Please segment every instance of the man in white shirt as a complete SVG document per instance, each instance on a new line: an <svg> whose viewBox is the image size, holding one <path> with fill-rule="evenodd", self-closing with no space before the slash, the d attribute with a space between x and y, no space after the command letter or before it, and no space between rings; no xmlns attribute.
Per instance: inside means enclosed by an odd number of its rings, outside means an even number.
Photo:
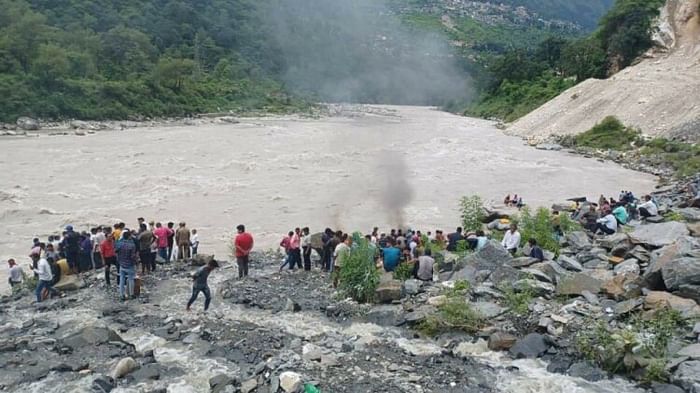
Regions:
<svg viewBox="0 0 700 393"><path fill-rule="evenodd" d="M301 239L303 261L304 265L304 271L311 271L311 254L312 250L311 243L311 237L310 230L307 226L302 229L302 241Z"/></svg>
<svg viewBox="0 0 700 393"><path fill-rule="evenodd" d="M518 248L520 246L521 236L517 229L517 225L513 223L510 225L510 229L506 233L502 241L503 246L511 255L515 255Z"/></svg>
<svg viewBox="0 0 700 393"><path fill-rule="evenodd" d="M596 234L599 230L608 235L614 234L617 230L618 222L614 215L610 212L602 218L597 220Z"/></svg>
<svg viewBox="0 0 700 393"><path fill-rule="evenodd" d="M18 285L19 285L23 282L22 269L16 264L15 260L11 258L7 261L9 266L9 274L8 281L11 287L13 288Z"/></svg>
<svg viewBox="0 0 700 393"><path fill-rule="evenodd" d="M639 205L638 209L639 213L642 218L646 218L658 215L658 208L649 195L645 195L644 198L645 202Z"/></svg>
<svg viewBox="0 0 700 393"><path fill-rule="evenodd" d="M48 262L45 258L41 258L38 253L32 253L30 256L33 262L37 262L37 267L35 270L31 264L30 266L31 270L38 275L38 280L37 286L35 292L37 303L42 301L42 293L44 289L48 290L48 291L53 293L54 291L51 287L52 285L53 275L51 271L51 268Z"/></svg>
<svg viewBox="0 0 700 393"><path fill-rule="evenodd" d="M334 258L333 284L334 288L337 288L339 281L340 272L342 268L344 261L349 254L351 249L350 247L352 243L352 239L347 233L342 235L341 241L336 247L333 254Z"/></svg>

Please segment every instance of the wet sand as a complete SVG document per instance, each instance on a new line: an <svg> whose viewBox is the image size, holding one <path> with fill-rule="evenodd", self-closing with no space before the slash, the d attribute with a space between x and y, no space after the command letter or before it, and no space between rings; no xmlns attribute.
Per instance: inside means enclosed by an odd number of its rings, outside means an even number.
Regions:
<svg viewBox="0 0 700 393"><path fill-rule="evenodd" d="M327 227L368 231L375 225L388 230L398 219L383 202L395 187L397 177L406 177L413 198L404 210L404 224L414 228L451 230L459 224L458 200L461 196L476 193L486 200L500 201L507 193L523 195L525 203L543 207L576 196L617 195L622 188L639 194L654 188L655 177L563 152L539 151L525 145L521 139L504 135L491 122L457 116L424 107L374 107L369 112L317 119L281 118L242 119L239 124L139 128L88 135L1 139L0 172L0 259L15 258L25 267L31 238L58 234L66 223L80 230L121 220L134 227L137 217L166 222L183 220L200 231L200 252L229 257L228 242L236 225L243 222L255 236L258 248L274 247L283 233L296 226L310 226L313 232ZM0 270L0 291L6 291L6 264ZM386 166L386 156L400 164Z"/></svg>

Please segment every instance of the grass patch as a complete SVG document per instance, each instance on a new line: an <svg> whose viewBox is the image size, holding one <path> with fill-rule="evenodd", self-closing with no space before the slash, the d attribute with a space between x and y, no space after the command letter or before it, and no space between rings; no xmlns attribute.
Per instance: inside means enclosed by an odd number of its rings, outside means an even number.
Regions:
<svg viewBox="0 0 700 393"><path fill-rule="evenodd" d="M533 301L534 293L532 289L528 287L521 291L516 291L512 285L503 285L499 288L504 295L503 303L509 310L509 312L515 315L524 315L528 313L529 309L529 305Z"/></svg>
<svg viewBox="0 0 700 393"><path fill-rule="evenodd" d="M620 151L624 151L633 149L635 144L640 144L641 140L641 135L640 131L626 126L614 116L608 116L589 130L573 137L568 144L578 147L587 147L597 149L611 149Z"/></svg>
<svg viewBox="0 0 700 393"><path fill-rule="evenodd" d="M462 331L470 334L475 333L485 325L485 318L478 312L472 309L466 300L466 296L469 290L469 283L466 281L457 281L453 287L446 289L443 293L447 298L446 302L438 307L437 312L429 316L417 326L418 330L425 335L434 336L441 333L452 331Z"/></svg>
<svg viewBox="0 0 700 393"><path fill-rule="evenodd" d="M374 263L374 249L370 247L366 239L360 236L357 233L353 235L354 241L354 245L344 260L340 274L339 290L347 296L361 303L370 302L374 299L376 289L380 281L380 275Z"/></svg>
<svg viewBox="0 0 700 393"><path fill-rule="evenodd" d="M657 138L650 141L646 142L641 150L641 154L648 157L655 156L660 163L668 165L673 169L677 177L686 177L700 172L700 147L696 144L692 144L674 141L663 138Z"/></svg>

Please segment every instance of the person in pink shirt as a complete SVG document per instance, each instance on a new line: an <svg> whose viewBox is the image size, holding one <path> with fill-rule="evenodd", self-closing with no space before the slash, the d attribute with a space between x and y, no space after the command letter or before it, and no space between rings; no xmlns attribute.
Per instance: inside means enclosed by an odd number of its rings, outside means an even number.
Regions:
<svg viewBox="0 0 700 393"><path fill-rule="evenodd" d="M280 266L279 270L281 271L285 266L291 262L290 246L292 237L294 234L291 230L287 235L283 237L279 245L281 247L284 249L285 255L284 263Z"/></svg>
<svg viewBox="0 0 700 393"><path fill-rule="evenodd" d="M171 231L167 228L162 226L160 222L156 223L156 228L153 232L156 238L156 242L158 250L158 254L163 260L168 261L168 237Z"/></svg>
<svg viewBox="0 0 700 393"><path fill-rule="evenodd" d="M296 228L290 239L290 244L289 248L290 256L290 269L294 270L297 267L302 270L301 245L301 232L300 228Z"/></svg>

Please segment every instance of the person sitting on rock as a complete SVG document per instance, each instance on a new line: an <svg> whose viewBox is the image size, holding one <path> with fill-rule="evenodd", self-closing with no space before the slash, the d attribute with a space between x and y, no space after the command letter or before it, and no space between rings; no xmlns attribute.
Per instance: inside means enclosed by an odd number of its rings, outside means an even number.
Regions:
<svg viewBox="0 0 700 393"><path fill-rule="evenodd" d="M413 275L416 279L423 281L433 281L433 269L435 261L432 257L430 248L429 248L424 251L423 255L420 255L415 262L414 266Z"/></svg>
<svg viewBox="0 0 700 393"><path fill-rule="evenodd" d="M447 239L448 242L447 247L447 251L455 252L457 249L458 242L464 240L464 237L462 233L462 228L458 227L454 233L448 234Z"/></svg>
<svg viewBox="0 0 700 393"><path fill-rule="evenodd" d="M487 244L489 240L486 236L483 230L477 230L476 233L477 242L476 244L475 251L477 252L481 250Z"/></svg>
<svg viewBox="0 0 700 393"><path fill-rule="evenodd" d="M204 293L205 299L204 311L208 310L211 300L211 293L207 282L209 274L215 269L219 267L218 261L211 259L208 264L197 269L197 270L192 276L194 282L193 285L192 294L187 304L186 308L187 312L191 310L191 306L197 299L199 292Z"/></svg>
<svg viewBox="0 0 700 393"><path fill-rule="evenodd" d="M521 210L524 206L523 198L521 196L517 198L518 199L514 201L514 205L519 209L517 210Z"/></svg>
<svg viewBox="0 0 700 393"><path fill-rule="evenodd" d="M506 232L502 241L503 246L511 255L515 255L519 246L520 246L521 236L517 228L517 224L513 223L510 226L510 230Z"/></svg>
<svg viewBox="0 0 700 393"><path fill-rule="evenodd" d="M545 260L543 250L539 246L537 243L536 239L532 238L531 237L528 241L528 242L530 249L529 257L532 258L536 259L541 262Z"/></svg>
<svg viewBox="0 0 700 393"><path fill-rule="evenodd" d="M618 222L616 218L612 213L613 212L609 212L601 218L596 221L597 223L595 234L600 231L607 235L611 235L617 232Z"/></svg>
<svg viewBox="0 0 700 393"><path fill-rule="evenodd" d="M504 201L503 202L506 207L511 205L511 196L509 193L504 199Z"/></svg>
<svg viewBox="0 0 700 393"><path fill-rule="evenodd" d="M599 217L595 206L591 203L587 212L583 213L579 220L579 221L584 228L592 232L596 232L597 228L597 221Z"/></svg>
<svg viewBox="0 0 700 393"><path fill-rule="evenodd" d="M629 220L629 216L626 208L624 204L619 202L613 210L612 213L615 217L617 221L620 226L624 226Z"/></svg>
<svg viewBox="0 0 700 393"><path fill-rule="evenodd" d="M393 272L399 264L400 260L401 253L399 249L395 247L394 243L391 239L388 243L388 247L382 249L383 261L383 267L386 272Z"/></svg>
<svg viewBox="0 0 700 393"><path fill-rule="evenodd" d="M652 199L650 195L645 195L643 198L644 202L638 206L639 215L644 219L658 215L658 208Z"/></svg>

